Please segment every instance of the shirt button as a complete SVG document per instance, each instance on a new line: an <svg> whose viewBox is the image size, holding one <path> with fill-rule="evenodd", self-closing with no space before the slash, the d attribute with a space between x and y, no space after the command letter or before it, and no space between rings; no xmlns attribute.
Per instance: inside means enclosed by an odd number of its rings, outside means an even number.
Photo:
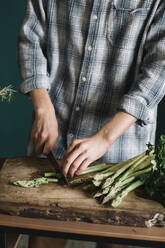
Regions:
<svg viewBox="0 0 165 248"><path fill-rule="evenodd" d="M76 108L76 111L80 111L80 107L78 105Z"/></svg>
<svg viewBox="0 0 165 248"><path fill-rule="evenodd" d="M98 18L97 15L94 15L93 18L95 20L99 19Z"/></svg>
<svg viewBox="0 0 165 248"><path fill-rule="evenodd" d="M91 51L92 50L92 46L88 46L88 51Z"/></svg>
<svg viewBox="0 0 165 248"><path fill-rule="evenodd" d="M74 136L71 132L69 135L70 138L73 138Z"/></svg>
<svg viewBox="0 0 165 248"><path fill-rule="evenodd" d="M86 82L87 78L86 80L86 77L82 77L82 81L85 82Z"/></svg>

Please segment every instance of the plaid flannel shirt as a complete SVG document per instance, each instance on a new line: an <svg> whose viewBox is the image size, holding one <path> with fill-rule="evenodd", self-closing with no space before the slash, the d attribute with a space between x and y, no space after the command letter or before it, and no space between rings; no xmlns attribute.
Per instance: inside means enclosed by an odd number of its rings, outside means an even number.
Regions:
<svg viewBox="0 0 165 248"><path fill-rule="evenodd" d="M18 39L18 60L22 81L19 90L24 94L36 88L46 88L54 105L59 126L59 135L55 153L56 158L61 158L73 139L87 137L97 132L100 127L120 109L136 117L139 120L111 145L108 151L100 160L107 162L118 162L134 156L146 150L146 143L150 142L154 144L157 114L157 105L163 97L165 92L165 0L43 0L28 0L25 16L21 27ZM29 155L33 150L32 142L29 142Z"/></svg>

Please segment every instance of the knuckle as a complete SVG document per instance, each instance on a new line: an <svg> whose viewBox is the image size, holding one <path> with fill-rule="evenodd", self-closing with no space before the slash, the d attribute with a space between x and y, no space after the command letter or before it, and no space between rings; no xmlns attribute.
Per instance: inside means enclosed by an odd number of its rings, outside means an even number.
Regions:
<svg viewBox="0 0 165 248"><path fill-rule="evenodd" d="M41 133L41 135L40 136L42 140L45 139L46 139L47 135L45 133Z"/></svg>
<svg viewBox="0 0 165 248"><path fill-rule="evenodd" d="M71 145L73 145L73 146L77 144L78 140L76 139L72 141Z"/></svg>
<svg viewBox="0 0 165 248"><path fill-rule="evenodd" d="M38 137L38 136L39 135L35 134L31 137L36 141L37 141Z"/></svg>
<svg viewBox="0 0 165 248"><path fill-rule="evenodd" d="M78 167L78 164L75 162L73 162L72 166L74 169Z"/></svg>
<svg viewBox="0 0 165 248"><path fill-rule="evenodd" d="M78 144L78 148L82 150L86 149L85 148L85 145L83 143L79 143L81 144Z"/></svg>
<svg viewBox="0 0 165 248"><path fill-rule="evenodd" d="M70 163L70 159L68 157L65 161L65 164L69 164Z"/></svg>
<svg viewBox="0 0 165 248"><path fill-rule="evenodd" d="M74 169L70 169L69 172L69 174L72 178L75 172L75 170Z"/></svg>
<svg viewBox="0 0 165 248"><path fill-rule="evenodd" d="M81 167L81 171L87 168L87 164L85 162Z"/></svg>

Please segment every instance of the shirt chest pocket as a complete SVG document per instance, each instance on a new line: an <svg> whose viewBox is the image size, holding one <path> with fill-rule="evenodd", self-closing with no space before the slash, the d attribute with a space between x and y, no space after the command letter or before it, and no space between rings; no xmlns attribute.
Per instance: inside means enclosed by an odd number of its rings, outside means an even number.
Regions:
<svg viewBox="0 0 165 248"><path fill-rule="evenodd" d="M107 38L112 46L117 47L123 49L133 49L137 46L141 39L144 31L147 19L147 17L149 13L151 1L147 0L113 0L110 4L107 12L106 21L106 34Z"/></svg>

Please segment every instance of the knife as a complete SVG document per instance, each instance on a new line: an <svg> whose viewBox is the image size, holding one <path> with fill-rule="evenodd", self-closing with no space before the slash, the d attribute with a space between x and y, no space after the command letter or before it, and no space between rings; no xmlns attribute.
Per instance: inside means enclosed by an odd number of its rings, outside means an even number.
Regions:
<svg viewBox="0 0 165 248"><path fill-rule="evenodd" d="M47 156L49 160L51 163L51 164L56 172L61 173L59 174L63 177L62 178L66 184L70 184L68 182L68 180L65 175L64 175L62 170L61 167L58 162L54 156L54 155L51 151Z"/></svg>

